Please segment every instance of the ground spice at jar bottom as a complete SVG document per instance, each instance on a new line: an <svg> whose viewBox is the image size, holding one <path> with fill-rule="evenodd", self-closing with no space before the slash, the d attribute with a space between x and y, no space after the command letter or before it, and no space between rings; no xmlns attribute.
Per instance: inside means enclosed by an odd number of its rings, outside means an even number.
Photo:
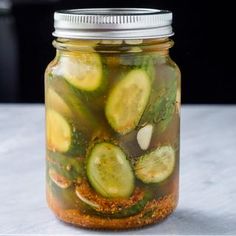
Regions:
<svg viewBox="0 0 236 236"><path fill-rule="evenodd" d="M173 195L174 194L167 195L157 200L155 199L147 203L147 204L141 212L136 215L125 218L117 219L102 218L97 216L85 214L81 213L79 210L71 209L62 209L60 204L51 192L47 191L47 199L49 207L53 210L58 218L63 221L69 223L87 228L94 229L114 229L119 230L132 228L136 227L140 227L158 222L166 218L173 212L177 205L178 197Z"/></svg>
<svg viewBox="0 0 236 236"><path fill-rule="evenodd" d="M109 214L113 215L120 211L124 210L128 208L144 198L145 192L139 188L137 187L132 195L129 199L117 199L111 200L113 199L107 199L100 196L94 191L92 189L87 182L87 181L83 180L76 188L77 197L78 196L82 196L89 201L93 204L96 211L105 213L108 217L110 215Z"/></svg>

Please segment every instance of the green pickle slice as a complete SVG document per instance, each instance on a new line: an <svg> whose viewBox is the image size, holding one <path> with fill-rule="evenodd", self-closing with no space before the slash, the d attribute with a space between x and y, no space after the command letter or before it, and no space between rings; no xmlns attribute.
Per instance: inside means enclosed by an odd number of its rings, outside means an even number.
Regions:
<svg viewBox="0 0 236 236"><path fill-rule="evenodd" d="M105 113L108 121L112 127L115 131L121 134L125 134L133 130L137 125L140 119L147 104L149 97L151 89L151 83L150 79L148 75L144 70L140 69L133 69L124 76L116 85L112 90L109 95L107 101L105 109Z"/></svg>
<svg viewBox="0 0 236 236"><path fill-rule="evenodd" d="M77 52L70 55L61 57L60 60L60 67L59 71L57 71L58 74L62 76L72 85L77 89L91 92L96 90L102 85L103 77L103 68L100 56L96 53Z"/></svg>
<svg viewBox="0 0 236 236"><path fill-rule="evenodd" d="M76 128L76 127L60 114L57 112L51 109L47 109L46 114L46 128L47 146L49 150L54 151L55 151L67 154L76 155L83 154L85 150L84 151L86 143L84 139L84 135L79 131Z"/></svg>
<svg viewBox="0 0 236 236"><path fill-rule="evenodd" d="M47 161L49 168L53 168L57 173L71 181L76 183L80 183L80 182L85 175L84 164L84 158L80 157L72 157L66 156L57 152L47 151Z"/></svg>
<svg viewBox="0 0 236 236"><path fill-rule="evenodd" d="M87 134L91 134L94 130L98 128L100 124L97 120L97 117L95 117L91 110L88 108L86 104L81 97L79 93L77 93L73 87L62 77L53 76L49 81L49 85L53 88L53 92L59 96L51 95L46 93L47 107L51 108L55 110L65 116L72 119L78 123L79 123L80 127L80 128L83 132ZM65 106L66 104L71 111L70 113L65 113ZM48 92L52 91L51 87L50 89L49 87ZM60 105L59 109L58 105ZM51 98L51 100L48 99ZM64 103L64 105L61 104Z"/></svg>
<svg viewBox="0 0 236 236"><path fill-rule="evenodd" d="M177 79L173 79L171 80L160 83L160 88L154 93L152 95L140 122L141 126L143 124L149 123L154 124L155 128L155 131L159 134L164 132L168 127L174 115L176 107L177 84Z"/></svg>
<svg viewBox="0 0 236 236"><path fill-rule="evenodd" d="M169 177L172 173L174 169L175 163L175 153L174 149L170 146L163 146L159 147L155 150L143 156L141 156L135 164L134 167L136 177L145 183L159 183L163 181Z"/></svg>
<svg viewBox="0 0 236 236"><path fill-rule="evenodd" d="M88 178L91 184L96 191L103 196L109 198L128 198L132 193L134 189L134 175L130 164L126 157L125 153L117 146L107 142L104 142L96 144L88 155L86 169Z"/></svg>
<svg viewBox="0 0 236 236"><path fill-rule="evenodd" d="M47 105L48 107L53 109L61 114L66 115L64 116L70 117L72 114L71 109L69 107L63 99L56 91L51 88L49 88L46 93L46 99Z"/></svg>

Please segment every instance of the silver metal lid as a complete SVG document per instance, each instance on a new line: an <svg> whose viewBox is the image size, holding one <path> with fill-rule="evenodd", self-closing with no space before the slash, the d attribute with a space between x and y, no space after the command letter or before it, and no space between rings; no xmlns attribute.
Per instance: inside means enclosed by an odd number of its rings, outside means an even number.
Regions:
<svg viewBox="0 0 236 236"><path fill-rule="evenodd" d="M137 39L169 37L174 34L173 33L171 25L172 21L172 12L165 10L138 8L90 8L86 9L78 9L57 11L54 15L54 23L55 31L53 32L53 36L67 38L94 39Z"/></svg>

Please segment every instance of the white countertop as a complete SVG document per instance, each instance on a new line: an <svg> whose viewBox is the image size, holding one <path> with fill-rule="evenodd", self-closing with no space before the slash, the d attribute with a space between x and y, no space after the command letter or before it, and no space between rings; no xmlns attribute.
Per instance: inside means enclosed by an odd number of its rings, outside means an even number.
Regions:
<svg viewBox="0 0 236 236"><path fill-rule="evenodd" d="M46 204L44 182L45 178L44 155L44 111L42 105L0 105L0 234L19 234L23 235L32 234L72 234L89 235L93 234L159 235L213 235L236 234L236 106L184 106L182 110L181 156L180 202L176 211L165 222L137 230L114 232L86 230L70 226L57 220Z"/></svg>

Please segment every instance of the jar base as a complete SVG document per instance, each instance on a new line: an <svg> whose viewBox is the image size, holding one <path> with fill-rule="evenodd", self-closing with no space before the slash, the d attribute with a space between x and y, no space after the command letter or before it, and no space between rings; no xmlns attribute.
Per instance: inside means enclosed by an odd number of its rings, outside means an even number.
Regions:
<svg viewBox="0 0 236 236"><path fill-rule="evenodd" d="M58 219L64 222L80 227L90 229L113 230L123 230L135 228L138 228L157 223L163 220L169 216L175 209L178 201L178 197L171 194L163 197L157 200L155 199L149 202L140 213L129 217L123 218L104 218L92 215L85 214L76 209L62 209L59 205L56 200L51 194L47 194L47 200L49 207L55 214Z"/></svg>

